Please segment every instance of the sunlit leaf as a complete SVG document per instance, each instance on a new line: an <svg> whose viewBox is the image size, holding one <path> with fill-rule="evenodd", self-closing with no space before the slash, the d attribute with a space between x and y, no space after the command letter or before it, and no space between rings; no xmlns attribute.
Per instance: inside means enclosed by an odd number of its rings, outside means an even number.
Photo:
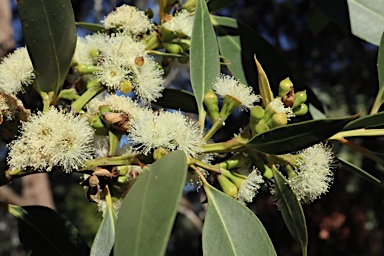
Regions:
<svg viewBox="0 0 384 256"><path fill-rule="evenodd" d="M339 118L319 119L297 123L279 127L254 137L245 146L245 147L269 154L283 154L288 153L302 149L325 140L340 131L345 125L357 116L349 116L351 117Z"/></svg>
<svg viewBox="0 0 384 256"><path fill-rule="evenodd" d="M287 183L287 181L283 175L279 171L272 167L275 183L275 189L277 201L277 204L280 210L285 223L289 231L294 238L296 240L300 243L303 256L307 255L308 237L306 223L303 211L301 205L296 196Z"/></svg>
<svg viewBox="0 0 384 256"><path fill-rule="evenodd" d="M149 256L164 255L168 240L177 211L178 204L181 197L187 172L186 155L181 151L175 151L163 157L154 163L146 167L144 172L134 184L128 193L121 206L118 217L116 227L116 235L114 251L115 256L135 255L138 256Z"/></svg>
<svg viewBox="0 0 384 256"><path fill-rule="evenodd" d="M198 109L197 107L196 100L193 94L187 91L174 89L170 89L166 88L162 93L162 97L156 101L156 104L161 106L165 108L169 108L193 113L198 113Z"/></svg>
<svg viewBox="0 0 384 256"><path fill-rule="evenodd" d="M219 76L220 70L220 64L219 53L216 38L205 1L203 0L197 0L196 12L193 26L190 50L190 72L192 87L196 100L200 116L203 116L204 111L203 102L204 97L208 90L210 90L215 80Z"/></svg>
<svg viewBox="0 0 384 256"><path fill-rule="evenodd" d="M204 186L208 199L208 206L203 231L203 249L204 255L264 255L262 256L276 255L273 245L265 229L260 221L253 212L239 202L210 186L206 185Z"/></svg>
<svg viewBox="0 0 384 256"><path fill-rule="evenodd" d="M106 207L103 219L100 225L92 245L90 256L106 256L110 255L115 239L115 231L116 215L114 211L112 202L111 197L108 190L106 197Z"/></svg>
<svg viewBox="0 0 384 256"><path fill-rule="evenodd" d="M76 22L76 25L90 31L94 33L101 32L106 32L107 30L103 25L99 24L90 23L86 22Z"/></svg>
<svg viewBox="0 0 384 256"><path fill-rule="evenodd" d="M77 229L67 220L57 212L49 208L41 206L24 206L8 205L9 212L16 218L18 223L20 240L27 250L31 252L31 255L89 255L89 248L80 235Z"/></svg>
<svg viewBox="0 0 384 256"><path fill-rule="evenodd" d="M67 75L76 46L77 35L74 16L70 0L20 0L18 4L19 15L22 23L23 33L26 45L34 67L34 71L36 75L35 84L38 90L46 92L54 91L56 95L61 88Z"/></svg>
<svg viewBox="0 0 384 256"><path fill-rule="evenodd" d="M353 164L347 161L340 158L337 159L343 164L343 165L347 167L347 169L351 171L362 178L375 184L381 184L381 181L377 178L373 176L367 172Z"/></svg>
<svg viewBox="0 0 384 256"><path fill-rule="evenodd" d="M384 30L384 6L382 1L362 0L347 0L348 5L350 22L351 26L351 30L354 35L366 41L375 45L379 46L381 36Z"/></svg>

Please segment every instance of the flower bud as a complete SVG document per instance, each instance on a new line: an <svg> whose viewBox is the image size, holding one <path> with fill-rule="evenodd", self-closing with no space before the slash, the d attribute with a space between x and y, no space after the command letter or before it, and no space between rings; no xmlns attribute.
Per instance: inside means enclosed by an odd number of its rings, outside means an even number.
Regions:
<svg viewBox="0 0 384 256"><path fill-rule="evenodd" d="M117 178L117 182L120 183L124 183L122 184L127 183L128 180L127 179L125 176L120 176Z"/></svg>
<svg viewBox="0 0 384 256"><path fill-rule="evenodd" d="M129 166L123 165L125 166L117 166L116 168L119 173L120 176L124 176L128 173L129 169Z"/></svg>
<svg viewBox="0 0 384 256"><path fill-rule="evenodd" d="M290 89L293 88L293 85L289 78L287 76L287 78L281 81L279 85L279 94L278 92L279 97L283 97L285 95L292 90Z"/></svg>
<svg viewBox="0 0 384 256"><path fill-rule="evenodd" d="M182 53L183 51L182 47L178 44L170 43L163 43L163 45L168 52L176 54Z"/></svg>
<svg viewBox="0 0 384 256"><path fill-rule="evenodd" d="M227 119L227 118L235 109L241 105L241 102L235 98L229 95L225 95L223 103L222 108L220 112L220 116L223 122Z"/></svg>
<svg viewBox="0 0 384 256"><path fill-rule="evenodd" d="M218 164L220 168L229 169L238 168L243 166L247 164L248 160L249 161L251 160L243 154L239 153L241 154L236 154L231 157L225 161Z"/></svg>
<svg viewBox="0 0 384 256"><path fill-rule="evenodd" d="M260 106L255 106L250 109L250 126L252 127L256 126L256 125L263 117L265 113L265 110Z"/></svg>
<svg viewBox="0 0 384 256"><path fill-rule="evenodd" d="M134 61L137 66L142 66L144 63L144 57L140 56L138 57L136 57Z"/></svg>
<svg viewBox="0 0 384 256"><path fill-rule="evenodd" d="M259 123L261 124L257 124L254 129L253 131L256 133L251 135L261 134L268 131L270 129L267 124L263 123Z"/></svg>
<svg viewBox="0 0 384 256"><path fill-rule="evenodd" d="M281 126L286 125L288 121L287 119L287 115L284 113L275 113L267 122L266 124L271 128L273 128Z"/></svg>
<svg viewBox="0 0 384 256"><path fill-rule="evenodd" d="M209 90L204 97L204 102L207 108L208 113L213 121L217 120L219 116L219 112L218 99L217 95L211 90Z"/></svg>
<svg viewBox="0 0 384 256"><path fill-rule="evenodd" d="M166 152L163 150L165 149L159 148L155 150L154 149L153 157L155 160L159 160L161 158L165 155L166 155Z"/></svg>
<svg viewBox="0 0 384 256"><path fill-rule="evenodd" d="M133 88L132 83L126 80L124 80L124 81L120 83L120 91L125 94L131 92Z"/></svg>
<svg viewBox="0 0 384 256"><path fill-rule="evenodd" d="M235 184L234 184L227 178L223 175L221 174L217 176L218 181L224 193L234 198L237 196L238 190Z"/></svg>
<svg viewBox="0 0 384 256"><path fill-rule="evenodd" d="M296 108L297 107L302 103L304 103L307 99L307 97L306 90L302 90L304 91L300 91L296 93L295 94L295 101L292 107L292 108Z"/></svg>
<svg viewBox="0 0 384 256"><path fill-rule="evenodd" d="M307 114L308 110L308 106L304 103L301 103L299 106L293 109L293 114L296 116L302 116L306 114Z"/></svg>
<svg viewBox="0 0 384 256"><path fill-rule="evenodd" d="M222 169L222 175L223 175L229 179L232 183L236 185L237 188L240 188L246 177L235 172L232 172L225 169Z"/></svg>
<svg viewBox="0 0 384 256"><path fill-rule="evenodd" d="M100 71L100 68L96 66L87 64L78 64L75 68L77 71L78 72L82 74L91 74L95 72Z"/></svg>
<svg viewBox="0 0 384 256"><path fill-rule="evenodd" d="M90 50L89 55L93 58L97 58L99 55L99 50L96 48L94 48Z"/></svg>
<svg viewBox="0 0 384 256"><path fill-rule="evenodd" d="M95 187L99 184L99 180L97 176L93 175L91 177L90 175L88 182L89 182L89 186L91 187Z"/></svg>

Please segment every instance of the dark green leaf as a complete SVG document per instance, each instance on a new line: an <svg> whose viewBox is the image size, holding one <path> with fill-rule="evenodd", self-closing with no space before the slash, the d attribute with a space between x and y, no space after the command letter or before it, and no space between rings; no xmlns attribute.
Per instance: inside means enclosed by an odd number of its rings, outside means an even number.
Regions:
<svg viewBox="0 0 384 256"><path fill-rule="evenodd" d="M350 22L351 26L351 30L354 35L368 42L378 46L380 45L380 39L382 34L384 30L384 6L382 1L353 0L347 0L348 5Z"/></svg>
<svg viewBox="0 0 384 256"><path fill-rule="evenodd" d="M193 94L189 92L184 90L168 89L166 87L162 93L162 97L156 101L156 105L157 104L165 108L178 109L182 111L194 113L198 113L198 109L197 107L196 100Z"/></svg>
<svg viewBox="0 0 384 256"><path fill-rule="evenodd" d="M320 10L320 8L313 4L311 4L310 9L308 21L308 26L311 32L314 36L316 36L330 23L330 19Z"/></svg>
<svg viewBox="0 0 384 256"><path fill-rule="evenodd" d="M41 206L26 206L22 207L9 204L8 209L13 216L17 218L19 229L20 242L34 255L66 255L70 256L77 255L89 255L90 249L80 236L78 230L66 219L55 211L49 208Z"/></svg>
<svg viewBox="0 0 384 256"><path fill-rule="evenodd" d="M70 0L19 0L18 5L19 14L22 23L23 33L26 45L34 67L34 71L36 75L35 84L38 90L46 92L54 91L56 95L61 88L67 75L75 49L77 37L74 16Z"/></svg>
<svg viewBox="0 0 384 256"><path fill-rule="evenodd" d="M107 205L106 208L103 219L101 223L92 245L91 252L90 256L106 256L110 255L115 239L115 231L116 215L111 205Z"/></svg>
<svg viewBox="0 0 384 256"><path fill-rule="evenodd" d="M220 9L226 6L235 2L237 0L209 0L207 3L208 8L210 12L212 12L216 10Z"/></svg>
<svg viewBox="0 0 384 256"><path fill-rule="evenodd" d="M384 86L384 34L383 32L381 39L378 55L378 59L377 63L378 69L379 87L379 88L383 88Z"/></svg>
<svg viewBox="0 0 384 256"><path fill-rule="evenodd" d="M139 177L130 190L123 202L119 212L116 228L116 235L114 251L115 256L135 255L136 256L149 256L164 255L168 240L177 211L179 200L181 197L187 172L186 155L181 151L175 151L163 157L159 160L145 168L145 172Z"/></svg>
<svg viewBox="0 0 384 256"><path fill-rule="evenodd" d="M303 211L301 205L296 196L287 183L287 181L283 175L279 171L272 167L275 183L275 193L276 191L277 204L280 210L285 223L289 231L294 238L296 240L300 243L303 255L306 256L307 254L308 238L306 223Z"/></svg>
<svg viewBox="0 0 384 256"><path fill-rule="evenodd" d="M378 113L362 117L355 120L347 124L342 130L343 131L353 130L357 129L366 128L370 128L372 127L384 125L384 112L379 112L381 113Z"/></svg>
<svg viewBox="0 0 384 256"><path fill-rule="evenodd" d="M313 3L327 16L336 24L340 27L345 31L349 32L350 30L350 25L348 11L348 6L346 1L344 0L312 0L312 4Z"/></svg>
<svg viewBox="0 0 384 256"><path fill-rule="evenodd" d="M261 255L265 256L276 255L273 245L265 229L260 221L253 212L239 202L210 186L204 186L208 199L208 206L203 231L203 249L204 255Z"/></svg>
<svg viewBox="0 0 384 256"><path fill-rule="evenodd" d="M366 180L376 184L381 184L381 181L377 178L368 173L360 168L349 162L340 158L338 158L339 161L350 170L357 175Z"/></svg>
<svg viewBox="0 0 384 256"><path fill-rule="evenodd" d="M211 89L214 82L219 75L220 71L220 60L216 37L210 18L206 4L204 0L197 0L196 11L192 33L190 52L190 70L191 82L198 108L200 116L204 113L203 102L204 97L207 91Z"/></svg>
<svg viewBox="0 0 384 256"><path fill-rule="evenodd" d="M85 22L76 22L76 25L90 31L94 33L101 32L106 32L107 30L103 25L91 23Z"/></svg>
<svg viewBox="0 0 384 256"><path fill-rule="evenodd" d="M245 147L269 154L283 154L288 153L302 149L325 140L340 131L345 125L357 116L350 116L352 117L338 118L320 119L291 124L273 129L269 131L254 137L245 145Z"/></svg>

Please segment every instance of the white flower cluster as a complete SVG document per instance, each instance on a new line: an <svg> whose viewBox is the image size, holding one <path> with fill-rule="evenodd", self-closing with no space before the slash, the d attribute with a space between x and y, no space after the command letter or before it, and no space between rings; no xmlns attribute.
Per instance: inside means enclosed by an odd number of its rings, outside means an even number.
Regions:
<svg viewBox="0 0 384 256"><path fill-rule="evenodd" d="M239 101L241 105L241 109L248 109L252 107L255 102L259 102L261 98L260 95L255 95L253 92L251 87L243 84L233 77L227 75L221 74L216 80L212 87L215 92L222 97L229 96Z"/></svg>
<svg viewBox="0 0 384 256"><path fill-rule="evenodd" d="M104 84L112 91L119 90L124 82L130 83L136 93L143 101L148 102L154 101L161 96L162 86L164 80L162 76L164 71L159 68L157 64L152 57L148 55L144 44L134 39L130 35L124 34L113 34L110 36L103 34L95 34L87 36L83 39L78 39L75 55L73 61L79 65L83 64L96 65L94 74L99 81ZM96 58L91 54L95 52L99 53Z"/></svg>
<svg viewBox="0 0 384 256"><path fill-rule="evenodd" d="M276 98L270 102L269 105L273 109L275 113L285 113L287 115L287 119L290 120L290 118L296 116L293 113L292 109L289 107L285 107L282 101L281 102L281 98Z"/></svg>
<svg viewBox="0 0 384 256"><path fill-rule="evenodd" d="M0 64L0 91L3 91L8 94L15 94L23 90L23 85L27 86L33 83L35 76L33 72L33 66L27 50L24 46L23 48L19 48L12 53L8 55L4 58Z"/></svg>
<svg viewBox="0 0 384 256"><path fill-rule="evenodd" d="M255 196L260 188L260 185L264 182L263 178L260 173L257 169L254 169L247 177L243 182L238 191L238 193L236 199L243 204L252 202Z"/></svg>
<svg viewBox="0 0 384 256"><path fill-rule="evenodd" d="M333 161L333 155L330 148L324 144L320 143L303 150L298 155L297 160L298 174L292 178L288 179L288 183L299 199L305 203L309 203L320 197L323 194L327 193L333 181L333 173L331 169L331 165Z"/></svg>
<svg viewBox="0 0 384 256"><path fill-rule="evenodd" d="M163 22L163 26L167 29L171 31L178 32L180 32L189 37L191 37L192 33L193 24L194 20L194 16L186 10L180 10L182 11L176 13L171 19L164 23Z"/></svg>
<svg viewBox="0 0 384 256"><path fill-rule="evenodd" d="M30 168L41 171L49 171L56 166L60 167L66 172L70 172L74 169L77 170L86 160L91 158L93 152L92 145L93 136L94 132L86 120L52 107L46 113L39 113L31 116L29 122L24 122L21 129L21 134L18 138L7 145L10 149L7 160L10 168L23 170Z"/></svg>

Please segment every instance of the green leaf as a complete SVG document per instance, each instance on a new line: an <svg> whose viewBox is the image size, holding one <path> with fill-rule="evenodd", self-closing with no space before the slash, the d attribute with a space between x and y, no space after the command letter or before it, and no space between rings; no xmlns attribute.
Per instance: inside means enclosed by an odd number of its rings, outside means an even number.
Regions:
<svg viewBox="0 0 384 256"><path fill-rule="evenodd" d="M8 205L8 210L17 220L19 228L19 234L21 243L33 254L30 255L89 255L89 248L80 235L77 229L65 218L55 211L49 208L41 206L24 206Z"/></svg>
<svg viewBox="0 0 384 256"><path fill-rule="evenodd" d="M307 254L308 238L306 223L302 207L299 201L296 196L287 183L287 181L283 175L276 169L272 168L273 173L275 181L275 189L277 201L277 204L280 210L285 223L289 231L296 241L300 243L303 255L306 256Z"/></svg>
<svg viewBox="0 0 384 256"><path fill-rule="evenodd" d="M377 63L378 69L379 87L379 88L383 88L384 86L384 32L381 37L380 45L378 53L378 59Z"/></svg>
<svg viewBox="0 0 384 256"><path fill-rule="evenodd" d="M218 48L216 40L216 36L212 25L210 19L209 13L206 4L204 0L197 0L197 4L192 33L190 51L190 69L191 83L196 100L200 117L203 118L204 114L203 101L205 94L211 89L214 82L219 75L220 71L220 61Z"/></svg>
<svg viewBox="0 0 384 256"><path fill-rule="evenodd" d="M348 5L350 22L351 26L351 30L354 35L366 41L375 45L379 46L381 36L384 30L384 10L382 1L362 0L347 0Z"/></svg>
<svg viewBox="0 0 384 256"><path fill-rule="evenodd" d="M279 127L254 137L245 146L245 147L269 154L284 154L303 149L327 139L338 132L348 123L357 116L349 116L351 117L321 119L306 121Z"/></svg>
<svg viewBox="0 0 384 256"><path fill-rule="evenodd" d="M100 32L102 33L107 32L107 30L103 25L99 24L90 23L86 22L76 22L75 24L78 26L90 31L94 33Z"/></svg>
<svg viewBox="0 0 384 256"><path fill-rule="evenodd" d="M321 11L319 7L311 3L309 12L308 25L309 29L314 36L318 36L330 22L330 19Z"/></svg>
<svg viewBox="0 0 384 256"><path fill-rule="evenodd" d="M342 130L343 131L353 130L357 129L366 128L370 128L372 127L384 125L384 112L379 112L381 113L378 113L362 117L355 120L347 124Z"/></svg>
<svg viewBox="0 0 384 256"><path fill-rule="evenodd" d="M260 221L252 211L237 201L214 188L212 186L204 185L205 191L208 198L208 206L203 231L203 251L204 255L220 255L224 256L231 255L264 255L262 256L276 255L273 245L265 229Z"/></svg>
<svg viewBox="0 0 384 256"><path fill-rule="evenodd" d="M164 255L168 240L177 211L179 200L182 194L182 190L184 186L187 172L187 166L186 155L181 151L176 151L166 155L154 163L146 167L144 172L133 185L122 204L119 213L116 226L116 234L114 252L115 256L135 255L136 256L149 256Z"/></svg>
<svg viewBox="0 0 384 256"><path fill-rule="evenodd" d="M373 176L367 172L353 164L347 161L342 159L343 158L338 158L339 161L351 171L362 178L375 184L381 184L381 181L377 178Z"/></svg>
<svg viewBox="0 0 384 256"><path fill-rule="evenodd" d="M210 12L212 12L222 8L226 6L235 2L237 0L209 0L207 3L208 8Z"/></svg>
<svg viewBox="0 0 384 256"><path fill-rule="evenodd" d="M106 197L106 208L104 214L104 216L93 242L90 255L93 256L105 256L110 255L115 239L115 231L116 215L114 211L112 201L108 190Z"/></svg>
<svg viewBox="0 0 384 256"><path fill-rule="evenodd" d="M178 109L182 111L194 113L198 113L198 109L197 107L196 100L193 94L189 92L184 90L180 90L172 89L165 88L162 93L162 97L161 98L157 100L155 104L157 104L165 108Z"/></svg>
<svg viewBox="0 0 384 256"><path fill-rule="evenodd" d="M350 24L348 14L348 6L345 0L312 0L312 3L320 9L323 14L324 14L331 19L331 20L345 31L350 31Z"/></svg>
<svg viewBox="0 0 384 256"><path fill-rule="evenodd" d="M25 42L34 67L34 71L36 75L35 84L38 90L46 92L53 91L56 95L61 88L67 75L75 49L77 37L74 16L70 0L20 0L18 3L18 9L22 25Z"/></svg>

